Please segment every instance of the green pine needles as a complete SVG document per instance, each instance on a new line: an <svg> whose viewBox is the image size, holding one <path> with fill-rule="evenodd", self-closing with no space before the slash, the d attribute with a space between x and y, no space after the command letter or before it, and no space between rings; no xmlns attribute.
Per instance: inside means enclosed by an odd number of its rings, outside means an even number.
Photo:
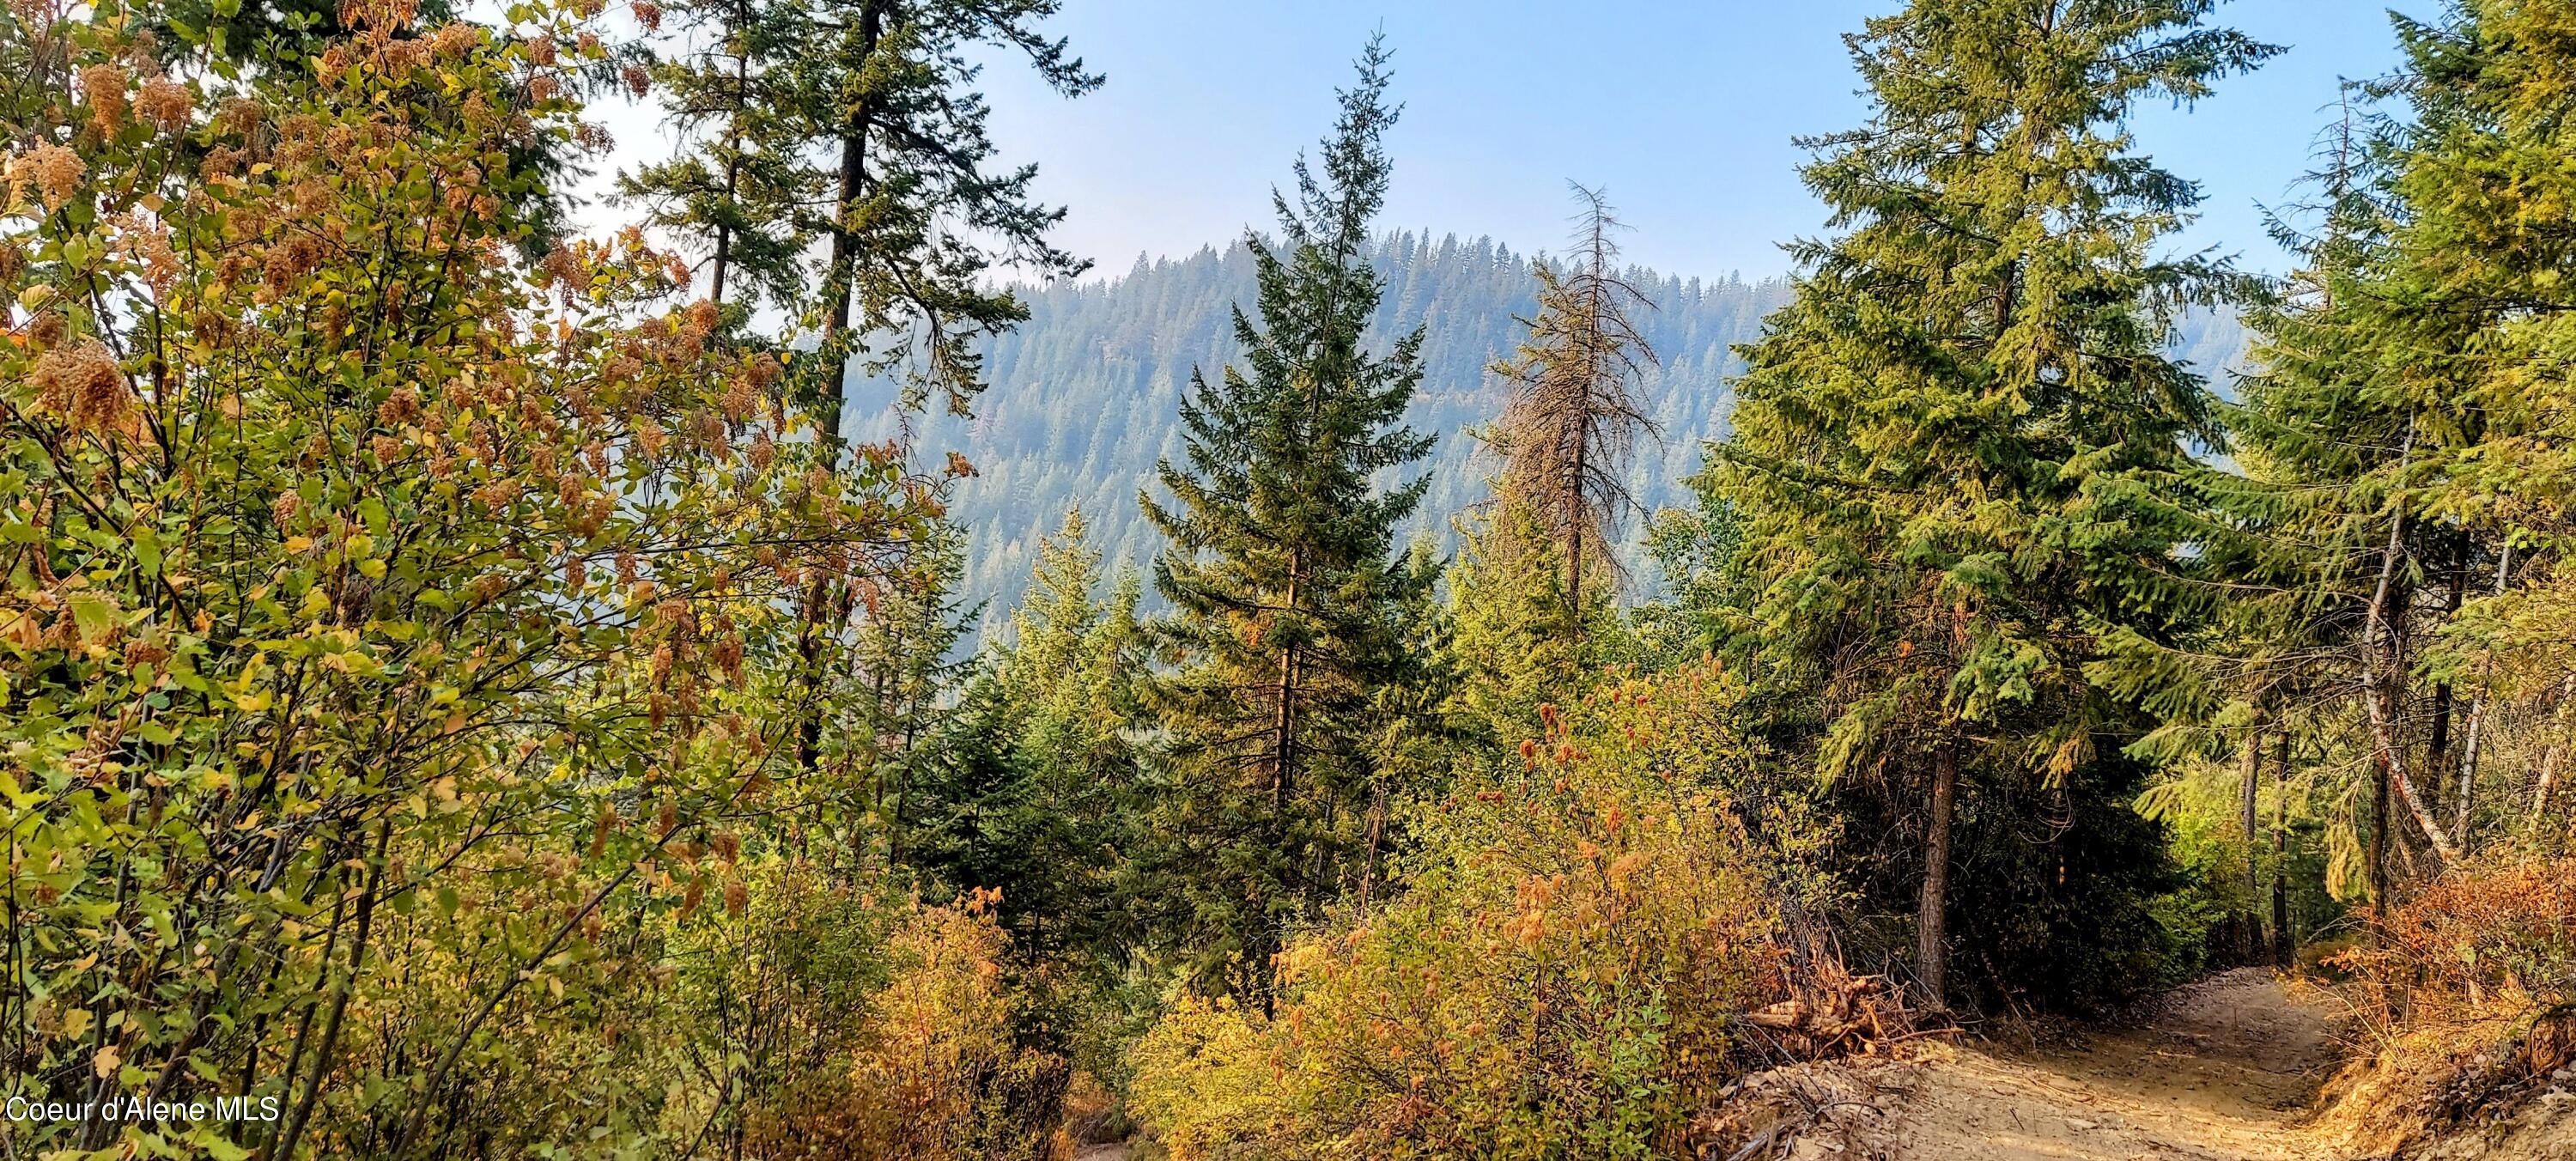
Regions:
<svg viewBox="0 0 2576 1161"><path fill-rule="evenodd" d="M1161 657L1172 669L1148 694L1165 734L1169 858L1189 866L1181 924L1202 977L1266 1000L1281 935L1366 874L1352 856L1365 851L1372 778L1368 722L1379 686L1408 666L1401 607L1431 582L1394 553L1393 530L1417 506L1426 481L1381 490L1374 477L1424 456L1432 441L1398 424L1419 380L1419 330L1382 355L1363 350L1360 337L1379 300L1382 280L1365 259L1370 224L1382 204L1390 172L1380 141L1400 111L1386 102L1391 53L1372 39L1317 167L1298 161L1294 196L1278 194L1279 240L1253 239L1259 270L1256 314L1235 314L1245 360L1213 381L1195 374L1182 414L1186 456L1157 471L1169 501L1145 497L1145 512L1171 545L1155 564L1154 585L1175 612L1152 627Z"/></svg>
<svg viewBox="0 0 2576 1161"><path fill-rule="evenodd" d="M1884 787L1896 819L1921 844L1916 962L1927 997L1946 994L1948 868L1964 781L2078 795L2129 713L2095 695L2083 673L2104 624L2157 621L2166 600L2154 566L2176 548L2170 533L2124 497L2139 478L2178 469L2194 441L2219 438L2203 382L2164 354L2174 316L2186 303L2222 301L2241 287L2222 263L2158 254L2199 197L2194 186L2131 152L2122 121L2140 100L2192 100L2277 50L2201 23L2215 4L2022 0L1990 4L1914 3L1849 42L1877 109L1863 128L1811 140L1805 183L1830 206L1838 237L1791 247L1804 269L1797 298L1747 352L1734 440L1711 466L1721 496L1749 518L1745 545L1765 583L1754 649L1785 725L1825 779Z"/></svg>

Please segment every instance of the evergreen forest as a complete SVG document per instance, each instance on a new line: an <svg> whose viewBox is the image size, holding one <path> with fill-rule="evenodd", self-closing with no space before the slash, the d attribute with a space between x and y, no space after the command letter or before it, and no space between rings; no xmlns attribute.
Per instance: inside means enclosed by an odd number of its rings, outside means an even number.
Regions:
<svg viewBox="0 0 2576 1161"><path fill-rule="evenodd" d="M2138 146L2134 115L2207 98L2283 52L2227 22L2263 0L1889 0L1845 38L1865 114L1798 147L1822 214L1775 279L1692 279L1632 263L1613 194L1563 174L1572 230L1531 250L1397 228L1384 211L1406 171L1404 46L1355 28L1341 85L1305 95L1315 143L1278 161L1271 216L1198 252L1102 276L996 128L993 75L1077 107L1109 78L1050 22L1080 0L8 0L0 29L0 809L7 826L0 1158L1014 1161L1940 1157L2551 1157L2576 1146L2576 198L2576 0L2457 0L2386 25L2401 67L2322 95L2314 170L2270 224L2297 269L2275 278L2179 241L2204 193ZM2017 1135L2032 1060L2180 1074L2233 1057L2206 1085L2253 1104L2051 1115L2062 1144ZM603 110L658 117L653 157L612 164ZM604 183L612 229L582 225L582 183Z"/></svg>

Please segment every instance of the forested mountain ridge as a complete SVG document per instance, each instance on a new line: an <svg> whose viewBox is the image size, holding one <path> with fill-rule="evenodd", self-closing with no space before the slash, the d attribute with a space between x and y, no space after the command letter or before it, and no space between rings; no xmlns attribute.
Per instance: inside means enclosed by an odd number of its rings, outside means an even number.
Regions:
<svg viewBox="0 0 2576 1161"><path fill-rule="evenodd" d="M982 343L990 383L972 418L909 417L872 399L853 410L856 439L885 439L909 418L919 447L964 450L979 475L958 485L952 510L968 545L961 593L986 605L977 636L989 640L1024 595L1041 536L1055 530L1069 506L1080 505L1109 568L1146 568L1160 542L1136 509L1136 490L1160 457L1176 454L1180 401L1193 367L1213 375L1238 354L1229 311L1254 293L1254 264L1241 240L1182 258L1138 259L1123 276L1018 288L1029 322ZM1388 285L1366 340L1374 348L1423 326L1425 379L1407 416L1410 426L1439 436L1430 456L1401 475L1428 475L1431 488L1408 528L1455 548L1454 518L1484 501L1494 464L1470 433L1499 414L1504 392L1487 367L1511 349L1536 301L1531 256L1491 239L1401 231L1380 236L1369 257ZM1743 369L1734 347L1758 339L1764 318L1789 299L1786 278L1690 278L1632 266L1625 276L1656 305L1635 320L1658 358L1641 376L1637 392L1661 437L1640 440L1626 474L1628 490L1646 511L1687 502L1680 481L1699 468L1705 443L1727 436L1731 379ZM2178 331L2174 349L2227 390L2225 370L2241 362L2246 338L2232 316L2194 315ZM1652 585L1631 512L1620 553L1636 583Z"/></svg>

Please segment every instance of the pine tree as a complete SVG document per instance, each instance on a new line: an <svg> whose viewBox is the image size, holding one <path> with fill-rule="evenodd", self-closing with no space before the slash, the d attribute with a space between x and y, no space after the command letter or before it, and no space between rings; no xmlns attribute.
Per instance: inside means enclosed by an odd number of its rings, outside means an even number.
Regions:
<svg viewBox="0 0 2576 1161"><path fill-rule="evenodd" d="M851 671L840 733L852 739L844 758L861 769L869 798L864 811L884 833L889 863L902 864L916 857L914 833L925 789L940 779L941 740L957 711L954 696L963 685L972 660L956 656L967 627L981 617L982 605L965 606L956 589L963 569L963 533L945 526L913 550L913 558L875 589L849 651Z"/></svg>
<svg viewBox="0 0 2576 1161"><path fill-rule="evenodd" d="M1382 204L1390 171L1380 140L1399 112L1386 103L1390 52L1373 38L1316 169L1299 160L1295 196L1276 195L1281 234L1275 247L1256 237L1258 319L1237 308L1235 323L1245 359L1213 381L1194 373L1182 415L1186 460L1157 469L1169 501L1144 498L1145 512L1171 545L1155 562L1154 585L1174 610L1152 629L1169 674L1151 684L1148 701L1166 735L1161 774L1169 799L1164 862L1178 872L1182 932L1205 982L1269 1000L1273 956L1290 924L1309 919L1350 884L1349 854L1362 847L1373 780L1370 719L1380 691L1408 668L1403 610L1428 582L1393 553L1394 527L1417 506L1427 480L1382 492L1371 477L1424 456L1431 441L1398 424L1419 380L1420 330L1378 356L1360 341L1383 287L1365 256L1370 222Z"/></svg>
<svg viewBox="0 0 2576 1161"><path fill-rule="evenodd" d="M2195 550L2169 559L2171 573L2198 596L2185 627L2164 638L2115 628L2091 674L2111 695L2140 704L2162 724L2128 748L2131 754L2177 769L2235 752L2237 819L2250 877L2258 872L2254 812L2266 733L2330 729L2362 676L2361 651L2376 574L2376 512L2386 490L2365 480L2366 466L2394 452L2404 433L2403 419L2362 401L2355 357L2365 336L2345 325L2337 305L2356 291L2355 279L2385 238L2387 209L2375 173L2380 166L2349 87L2338 118L2317 139L2318 167L2305 177L2316 197L2294 213L2319 219L2313 234L2283 214L2269 219L2274 238L2309 261L2248 311L2259 370L2242 378L2241 401L2219 411L2230 435L2230 460L2181 464L2159 492ZM2329 884L2338 894L2363 887L2383 894L2390 784L2384 767L2376 773L2370 805L2334 821ZM2250 954L2257 884L2249 877L2237 944Z"/></svg>
<svg viewBox="0 0 2576 1161"><path fill-rule="evenodd" d="M815 357L798 359L790 389L812 407L829 459L840 460L852 373L898 375L904 411L919 411L936 395L951 413L964 415L984 382L977 342L1026 319L1026 306L989 276L1004 264L1036 280L1078 275L1088 265L1048 240L1064 212L1034 199L1034 166L998 170L975 52L995 49L1021 56L1054 91L1071 98L1100 84L1061 38L1048 39L1036 26L1060 8L1060 0L833 0L775 7L757 24L795 52L769 79L780 100L774 132L786 155L835 158L794 178L823 191L827 210L814 230L828 240L828 260L812 278L821 342ZM818 706L835 670L834 648L855 608L856 586L819 574L808 583L800 648L807 704ZM819 708L802 723L797 746L800 767L816 769L828 747Z"/></svg>
<svg viewBox="0 0 2576 1161"><path fill-rule="evenodd" d="M802 162L788 66L802 52L793 11L765 0L676 0L668 6L638 5L639 17L705 38L690 54L660 63L648 72L683 143L680 153L618 177L618 195L646 206L649 225L699 240L705 247L709 298L719 304L736 303L746 312L764 301L794 311L807 288L805 252L830 222L810 209L824 197L824 178Z"/></svg>
<svg viewBox="0 0 2576 1161"><path fill-rule="evenodd" d="M1864 128L1813 140L1804 182L1832 208L1833 241L1797 243L1799 294L1748 352L1733 443L1719 448L1719 493L1748 518L1747 549L1764 579L1758 654L1786 730L1829 781L1863 780L1887 788L1897 818L1920 837L1915 968L1927 999L1946 1001L1953 854L1963 813L2005 861L1994 873L2038 892L2024 915L1971 912L1987 932L2015 923L2044 943L2068 925L2125 923L2105 907L2068 905L2097 884L2075 881L2070 855L2102 856L2120 830L2117 772L2096 747L2128 726L2084 678L2100 622L2156 621L2164 587L2148 566L2173 550L2170 532L2123 499L2138 477L2174 469L2189 439L2217 439L2204 384L2162 352L2177 308L2232 289L2224 268L2196 258L2159 259L2153 244L2183 222L2197 191L2126 148L2123 119L2144 98L2194 99L2275 51L2235 32L2201 27L2213 0L2066 4L2063 0L1917 0L1849 42L1875 107ZM2009 834L2031 783L2074 821L2039 852ZM2064 886L2013 869L2054 863ZM2016 905L2001 889L1983 889L1982 906Z"/></svg>
<svg viewBox="0 0 2576 1161"><path fill-rule="evenodd" d="M2442 689L2464 687L2468 711L2455 745L2428 750L2425 770L2410 784L2400 749L2390 741L2396 706L2372 704L2375 743L2388 753L2401 790L2451 788L2450 855L2473 856L2480 842L2479 773L2488 708L2501 695L2541 701L2561 689L2576 660L2566 630L2576 603L2563 562L2576 526L2570 441L2576 434L2576 395L2565 372L2567 352L2576 348L2576 258L2566 245L2576 181L2564 164L2576 141L2563 116L2573 95L2568 5L2468 0L2440 27L2398 21L2416 84L2403 87L2414 117L2393 140L2390 186L2396 221L2378 286L2380 366L2408 366L2397 385L2416 412L2415 475L2400 477L2389 520L2417 524L2421 542L2439 552L2416 567L2448 573L2450 614L2423 633L2420 669ZM2418 818L2438 852L2443 824ZM2385 667L2392 683L2405 680L2403 667ZM2413 547L2394 535L2392 558Z"/></svg>
<svg viewBox="0 0 2576 1161"><path fill-rule="evenodd" d="M1445 660L1459 678L1456 710L1488 735L1487 741L1507 746L1541 735L1541 705L1570 703L1590 655L1574 625L1575 607L1564 588L1569 572L1559 564L1560 547L1529 504L1520 501L1505 485L1493 502L1463 522L1461 552L1449 575Z"/></svg>
<svg viewBox="0 0 2576 1161"><path fill-rule="evenodd" d="M1562 274L1542 261L1531 265L1540 286L1539 308L1516 355L1492 368L1512 386L1511 400L1494 438L1505 459L1503 502L1526 506L1551 544L1563 575L1564 631L1579 641L1594 597L1585 580L1587 566L1599 573L1617 567L1609 546L1614 523L1637 505L1623 478L1637 432L1655 429L1632 395L1632 383L1656 356L1629 316L1631 309L1654 304L1616 269L1618 220L1600 191L1575 185L1579 211L1575 250ZM1490 548L1505 548L1512 542L1498 539Z"/></svg>
<svg viewBox="0 0 2576 1161"><path fill-rule="evenodd" d="M1058 94L1076 98L1101 84L1061 38L1049 38L1037 27L1061 8L1063 0L833 0L778 8L796 52L786 79L796 134L812 152L831 160L815 170L828 198L822 226L829 254L816 280L825 381L816 383L825 430L837 437L847 365L864 373L901 372L907 406L922 407L934 396L959 415L984 385L976 340L1023 322L1026 307L988 275L1001 264L1037 281L1080 274L1089 265L1048 240L1065 213L1034 199L1035 167L997 168L977 55L996 51L1021 57Z"/></svg>
<svg viewBox="0 0 2576 1161"><path fill-rule="evenodd" d="M2369 862L2374 897L2385 906L2394 888L2388 853L2411 864L2410 834L2421 839L2427 872L2436 873L2473 853L2479 839L2479 778L2498 696L2549 699L2567 674L2559 561L2570 534L2567 379L2557 371L2570 338L2569 253L2550 239L2567 231L2576 183L2563 170L2572 138L2558 115L2568 99L2565 7L2468 0L2439 25L2396 18L2409 67L2398 81L2369 86L2371 96L2404 100L2405 116L2381 121L2335 174L2309 268L2279 308L2259 317L2266 367L2230 418L2253 479L2233 510L2289 564L2284 587L2306 582L2345 689L2357 690L2377 792Z"/></svg>
<svg viewBox="0 0 2576 1161"><path fill-rule="evenodd" d="M1011 615L1013 640L992 651L967 685L940 746L947 760L914 815L920 831L917 861L961 892L986 887L1000 891L999 913L1028 953L1051 956L1078 949L1089 960L1112 958L1128 934L1119 918L1118 878L1129 845L1138 755L1129 735L1137 714L1143 641L1135 613L1140 591L1132 572L1119 577L1104 597L1100 552L1092 546L1083 512L1076 508L1040 546L1029 601Z"/></svg>

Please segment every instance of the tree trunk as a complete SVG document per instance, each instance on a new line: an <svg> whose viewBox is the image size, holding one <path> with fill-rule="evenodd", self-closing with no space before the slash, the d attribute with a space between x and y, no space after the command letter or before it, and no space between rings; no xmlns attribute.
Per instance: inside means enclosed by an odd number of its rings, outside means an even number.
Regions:
<svg viewBox="0 0 2576 1161"><path fill-rule="evenodd" d="M1281 642L1280 670L1275 689L1270 782L1271 809L1267 824L1273 848L1284 855L1288 834L1287 817L1291 796L1297 732L1296 703L1300 695L1301 668L1298 648L1293 636ZM1275 1014L1276 995L1274 955L1284 944L1271 921L1266 916L1254 950L1257 958L1252 968L1265 1019ZM1301 589L1303 559L1291 555L1290 576L1283 602L1287 615L1296 616Z"/></svg>
<svg viewBox="0 0 2576 1161"><path fill-rule="evenodd" d="M2570 676L2561 684L2558 704L2553 714L2549 737L2538 769L2536 786L2531 807L2531 820L2535 833L2550 804L2567 739L2567 728L2571 704L2576 702L2576 676Z"/></svg>
<svg viewBox="0 0 2576 1161"><path fill-rule="evenodd" d="M1582 586L1583 523L1587 514L1583 501L1583 485L1589 432L1585 432L1576 440L1573 491L1569 497L1568 526L1568 576L1569 640L1579 646L1584 634L1584 604Z"/></svg>
<svg viewBox="0 0 2576 1161"><path fill-rule="evenodd" d="M2481 667L2480 680L2467 717L2456 789L2456 817L2454 832L2465 855L2474 851L2473 831L2477 773L2488 701L2486 685L2493 671L2490 663ZM2493 594L2500 597L2507 591L2513 560L2513 542L2508 538L2499 554Z"/></svg>
<svg viewBox="0 0 2576 1161"><path fill-rule="evenodd" d="M733 29L737 62L735 90L732 99L737 112L748 102L748 49L746 28L750 19L747 4L737 4ZM732 233L729 222L719 221L711 272L711 301L718 306L723 304L731 255ZM738 194L740 166L740 120L735 120L728 123L725 175L725 192L728 211L732 209Z"/></svg>
<svg viewBox="0 0 2576 1161"><path fill-rule="evenodd" d="M2271 899L2272 923L2272 953L2275 964L2285 970L2294 966L2296 937L2291 928L2288 903L2287 809L2292 760L2292 740L2288 729L2280 731L2276 776L2276 801L2272 832L2273 868Z"/></svg>
<svg viewBox="0 0 2576 1161"><path fill-rule="evenodd" d="M835 454L842 444L841 422L847 383L847 353L835 348L854 324L856 238L847 226L849 217L866 193L868 145L875 111L872 93L856 93L843 132L826 290L827 299L821 346L835 358L831 388L823 402L821 438ZM863 73L881 42L885 5L881 1L864 4L858 20Z"/></svg>
<svg viewBox="0 0 2576 1161"><path fill-rule="evenodd" d="M2423 791L2436 803L2442 801L2446 788L2444 781L2449 775L2455 692L2453 685L2446 680L2433 683L2432 715L2426 759ZM2456 615L2464 596L2467 567L2452 568L2443 606L2443 621L2447 621Z"/></svg>
<svg viewBox="0 0 2576 1161"><path fill-rule="evenodd" d="M2240 795L2241 831L2246 859L2245 882L2248 892L2245 905L2238 917L2237 955L2239 964L2251 964L2259 961L2262 941L2262 923L2258 908L2261 897L2259 874L2257 812L2263 731L2259 724L2251 728L2242 743L2240 757Z"/></svg>
<svg viewBox="0 0 2576 1161"><path fill-rule="evenodd" d="M2392 785L2389 768L2383 756L2373 763L2373 821L2366 860L2372 905L2384 913L2389 905L2392 885L2389 867L2392 829L2395 821Z"/></svg>
<svg viewBox="0 0 2576 1161"><path fill-rule="evenodd" d="M1936 752L1933 793L1926 848L1926 869L1918 909L1918 975L1929 1004L1937 1010L1946 1007L1945 899L1950 860L1957 774L1956 741L1944 740Z"/></svg>
<svg viewBox="0 0 2576 1161"><path fill-rule="evenodd" d="M2425 789L2435 803L2441 801L2445 788L2441 783L2448 773L2454 693L2452 685L2446 681L2433 684L2431 717L2424 770L2428 781Z"/></svg>
<svg viewBox="0 0 2576 1161"><path fill-rule="evenodd" d="M1364 919L1369 913L1378 871L1379 857L1387 811L1387 797L1383 777L1372 781L1372 798L1366 835L1362 876L1359 891L1359 912Z"/></svg>
<svg viewBox="0 0 2576 1161"><path fill-rule="evenodd" d="M867 138L873 122L872 103L864 92L854 101L845 127L826 282L827 299L821 347L832 363L817 417L817 437L831 471L837 473L843 440L844 401L847 388L847 352L839 349L853 319L855 244L846 219L865 190ZM846 619L850 602L846 587L819 573L810 579L804 598L798 645L804 706L797 747L800 771L811 776L817 769L823 720L823 628ZM883 31L884 4L872 2L863 7L860 17L862 63L874 55Z"/></svg>
<svg viewBox="0 0 2576 1161"><path fill-rule="evenodd" d="M2384 675L2380 670L2383 649L2394 652L2389 610L2403 548L2406 510L2401 499L2392 499L2388 539L2383 552L2382 570L2369 608L2364 640L2362 694L2378 764L2386 782L2411 813L2429 841L2438 871L2457 859L2457 851L2407 775L2407 754L2396 736L2387 700L2404 674L2401 666ZM2401 457L2401 470L2410 457L2414 435L2411 427ZM2385 810L2381 830L2386 830Z"/></svg>
<svg viewBox="0 0 2576 1161"><path fill-rule="evenodd" d="M1300 670L1297 644L1293 638L1281 643L1280 671L1275 690L1271 775L1270 782L1274 825L1283 824L1289 796L1297 728L1295 708L1299 693ZM1290 577L1283 602L1286 616L1297 616L1300 596L1302 561L1291 556Z"/></svg>

